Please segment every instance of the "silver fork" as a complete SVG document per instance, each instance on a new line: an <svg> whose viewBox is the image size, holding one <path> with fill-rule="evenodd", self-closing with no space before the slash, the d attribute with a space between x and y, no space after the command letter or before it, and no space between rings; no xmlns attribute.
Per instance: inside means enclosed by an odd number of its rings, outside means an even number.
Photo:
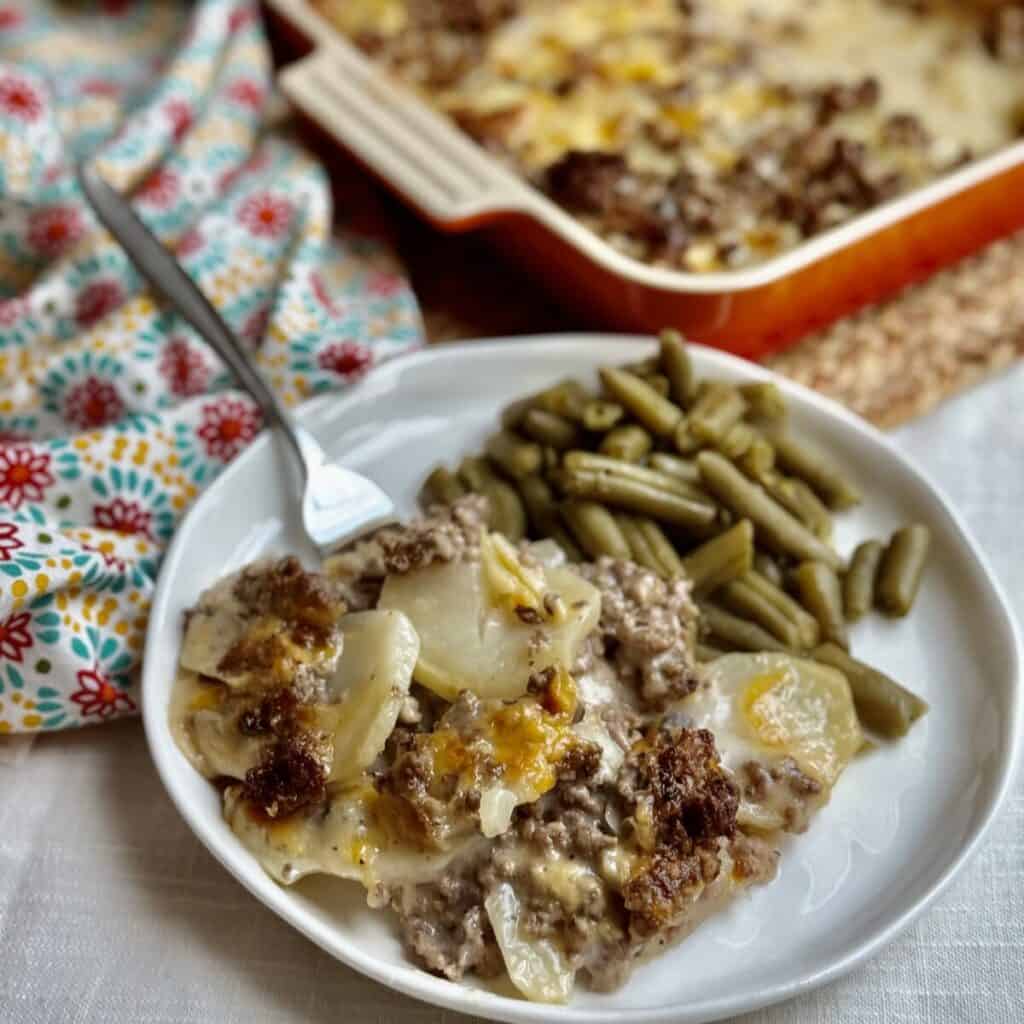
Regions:
<svg viewBox="0 0 1024 1024"><path fill-rule="evenodd" d="M301 509L304 529L321 554L368 531L395 519L395 507L390 497L373 482L351 470L328 461L326 454L312 435L294 421L251 362L239 340L168 249L150 231L122 197L90 169L80 163L77 178L99 220L121 244L139 272L223 359L241 386L260 406L268 423L275 425L288 444L300 470L303 490Z"/></svg>

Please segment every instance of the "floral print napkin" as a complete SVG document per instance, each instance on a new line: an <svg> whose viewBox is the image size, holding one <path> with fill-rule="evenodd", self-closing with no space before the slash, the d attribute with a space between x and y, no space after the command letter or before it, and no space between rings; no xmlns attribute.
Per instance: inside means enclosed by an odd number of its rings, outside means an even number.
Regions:
<svg viewBox="0 0 1024 1024"><path fill-rule="evenodd" d="M0 1L0 733L61 729L133 714L138 709L137 670L150 595L162 550L191 501L261 430L260 410L234 389L224 366L194 332L146 291L121 249L95 222L74 181L74 161L87 157L111 184L131 195L139 213L176 254L247 345L264 374L288 404L350 383L374 364L417 345L422 334L415 299L387 247L374 233L362 197L334 212L325 171L290 137L267 129L272 67L257 8L247 0L202 0L198 3L61 0Z"/></svg>

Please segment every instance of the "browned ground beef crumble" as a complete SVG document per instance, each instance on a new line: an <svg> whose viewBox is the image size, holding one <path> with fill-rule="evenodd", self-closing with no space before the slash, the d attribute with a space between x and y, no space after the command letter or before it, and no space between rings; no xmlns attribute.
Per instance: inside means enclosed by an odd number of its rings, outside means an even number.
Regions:
<svg viewBox="0 0 1024 1024"><path fill-rule="evenodd" d="M602 600L600 623L591 643L597 653L613 663L621 680L636 690L645 705L657 708L686 696L697 687L699 677L693 650L693 640L697 619L697 610L690 596L689 585L682 579L666 581L650 570L629 562L603 557L594 563L583 563L577 567L579 572L600 591ZM586 670L585 654L577 669Z"/></svg>

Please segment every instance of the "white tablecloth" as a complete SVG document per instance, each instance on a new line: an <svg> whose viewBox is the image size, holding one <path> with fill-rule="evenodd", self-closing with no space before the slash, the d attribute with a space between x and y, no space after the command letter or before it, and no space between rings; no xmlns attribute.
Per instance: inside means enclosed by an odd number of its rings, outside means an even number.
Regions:
<svg viewBox="0 0 1024 1024"><path fill-rule="evenodd" d="M139 722L126 722L76 733L43 737L31 745L13 738L0 743L0 1021L123 1024L194 1021L212 1024L308 1021L314 1024L451 1024L468 1020L395 995L335 962L256 902L221 869L178 818L150 766ZM1020 782L979 856L936 906L886 951L848 978L797 1000L742 1018L744 1024L951 1024L1020 1024L1024 1019L1024 794ZM898 442L925 466L967 519L995 565L1020 618L1024 620L1024 367L1018 368L897 433Z"/></svg>

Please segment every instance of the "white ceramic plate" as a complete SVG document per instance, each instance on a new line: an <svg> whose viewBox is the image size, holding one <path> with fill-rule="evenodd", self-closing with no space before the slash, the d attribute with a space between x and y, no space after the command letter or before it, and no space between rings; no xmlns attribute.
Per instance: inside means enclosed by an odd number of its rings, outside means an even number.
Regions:
<svg viewBox="0 0 1024 1024"><path fill-rule="evenodd" d="M1021 719L1021 647L1010 612L982 554L941 496L877 431L822 397L778 378L790 401L796 426L829 447L863 485L868 498L862 507L838 519L837 545L844 552L866 536L884 536L908 519L929 523L934 537L930 566L912 618L896 623L871 615L853 630L854 650L927 698L932 710L905 739L854 763L807 834L786 842L778 879L749 893L678 946L638 970L623 989L603 996L580 989L567 1008L532 1005L505 991L455 985L419 970L405 957L388 914L367 910L359 885L328 879L309 879L287 890L271 881L223 823L217 793L178 752L168 728L167 708L185 610L214 579L263 553L293 551L313 559L301 536L285 453L270 436L259 438L199 499L173 539L153 601L143 671L144 720L152 755L169 794L198 837L252 893L320 946L358 971L420 999L469 1013L506 1021L707 1021L775 1002L838 977L893 938L940 892L976 848L1007 790ZM416 492L428 468L479 447L503 403L568 375L591 379L597 366L646 356L652 343L623 337L554 336L433 348L384 366L346 396L324 396L303 409L302 418L332 453L373 478L396 498L404 514L413 512ZM766 371L714 350L694 349L697 372L732 379L765 379Z"/></svg>

